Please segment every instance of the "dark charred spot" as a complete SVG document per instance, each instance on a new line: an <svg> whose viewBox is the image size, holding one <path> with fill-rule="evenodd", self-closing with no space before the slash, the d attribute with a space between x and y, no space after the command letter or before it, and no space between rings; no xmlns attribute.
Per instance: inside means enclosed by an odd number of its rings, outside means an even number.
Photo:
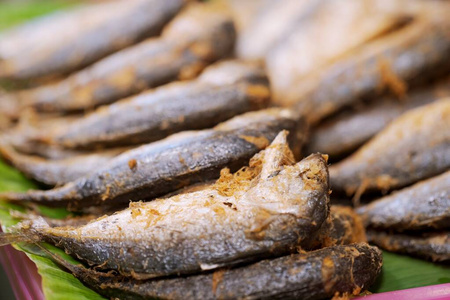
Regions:
<svg viewBox="0 0 450 300"><path fill-rule="evenodd" d="M223 204L231 208L236 211L237 211L237 208L232 204L234 203L227 202L223 202Z"/></svg>
<svg viewBox="0 0 450 300"><path fill-rule="evenodd" d="M278 175L281 171L282 170L277 170L273 172L268 176L268 180L269 179Z"/></svg>

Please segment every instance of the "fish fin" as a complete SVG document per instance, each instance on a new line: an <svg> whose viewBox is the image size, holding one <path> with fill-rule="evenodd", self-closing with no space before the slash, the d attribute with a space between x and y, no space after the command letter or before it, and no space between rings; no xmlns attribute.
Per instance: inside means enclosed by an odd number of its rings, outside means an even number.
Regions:
<svg viewBox="0 0 450 300"><path fill-rule="evenodd" d="M41 217L36 217L38 218L23 221L14 226L10 227L11 232L5 233L0 233L0 246L3 246L15 243L19 243L23 242L28 243L35 243L40 242L42 238L39 232L43 229L49 227L46 221Z"/></svg>
<svg viewBox="0 0 450 300"><path fill-rule="evenodd" d="M67 270L71 273L76 277L88 285L92 287L98 286L99 284L106 283L110 281L114 282L118 274L114 271L110 271L106 273L98 271L85 267L82 263L76 264L71 263L67 261L59 255L51 251L46 248L40 243L36 243L35 245L50 258L53 262L57 264L61 267Z"/></svg>
<svg viewBox="0 0 450 300"><path fill-rule="evenodd" d="M0 247L2 247L10 244L24 242L29 242L30 240L28 236L18 233L0 233Z"/></svg>
<svg viewBox="0 0 450 300"><path fill-rule="evenodd" d="M11 145L7 144L4 140L5 139L0 138L0 154L5 160L9 161L13 161L16 156L15 154L16 154L14 150L12 149Z"/></svg>
<svg viewBox="0 0 450 300"><path fill-rule="evenodd" d="M260 178L265 179L269 178L278 173L284 165L291 165L295 163L295 159L287 141L288 131L284 130L279 133L268 147L264 151L263 164Z"/></svg>

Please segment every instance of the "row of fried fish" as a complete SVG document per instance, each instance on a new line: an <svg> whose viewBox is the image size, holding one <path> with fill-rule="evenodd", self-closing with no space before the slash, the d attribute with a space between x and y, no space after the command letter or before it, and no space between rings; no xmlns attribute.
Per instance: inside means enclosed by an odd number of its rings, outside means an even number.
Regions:
<svg viewBox="0 0 450 300"><path fill-rule="evenodd" d="M315 153L296 163L288 144L286 131L281 131L267 148L254 155L248 166L233 174L227 169L223 169L217 181L198 190L148 202L132 202L127 209L91 221L84 225L62 227L37 217L22 222L0 238L2 244L14 242L38 243L44 241L57 245L94 268L71 265L52 253L54 259L70 270L85 283L106 296L125 298L144 298L197 299L236 298L299 297L307 299L319 299L333 296L337 293L358 293L372 284L381 269L381 254L379 250L364 243L349 244L365 241L364 229L359 218L348 208L332 207L330 215L327 158ZM301 249L302 254L292 254ZM303 251L317 249L311 252Z"/></svg>
<svg viewBox="0 0 450 300"><path fill-rule="evenodd" d="M19 125L1 135L1 154L26 175L50 186L59 186L49 190L23 193L2 193L0 197L22 203L40 203L93 213L85 217L58 221L29 216L14 231L1 237L2 243L48 241L65 249L95 269L69 265L53 254L54 258L102 295L124 298L259 298L290 297L318 299L344 293L358 294L373 282L381 267L380 251L365 244L348 244L366 241L363 227L350 209L329 206L328 170L325 157L314 153L296 164L295 159L312 152L330 153L333 160L365 145L329 168L333 195L355 195L355 201L367 194L405 189L357 209L369 230L368 239L384 248L443 261L450 259L449 220L449 200L450 134L450 99L443 99L449 92L450 22L440 15L446 4L409 1L276 1L261 1L254 5L232 1L233 13L227 12L222 3L200 4L177 1L136 0L129 9L118 12L125 20L150 4L159 16L126 29L131 39L118 45L111 19L102 19L65 38L79 46L77 60L61 43L47 44L44 53L17 62L0 47L0 63L8 66L0 76L12 80L66 74L93 62L86 68L56 82L1 95L0 112L10 120L21 119ZM13 52L18 54L31 29L10 33ZM102 51L80 38L98 34L99 27L105 35ZM241 59L213 62L233 55L236 33L237 23L237 54ZM131 46L143 38L156 35L167 21L161 35ZM146 203L133 202L128 209L121 210L129 201L154 200ZM267 75L261 63L241 58L265 60ZM288 108L266 108L274 103ZM87 109L95 109L86 115L78 113ZM184 6L188 7L168 22ZM99 13L86 9L86 15ZM37 114L26 112L31 107Z"/></svg>

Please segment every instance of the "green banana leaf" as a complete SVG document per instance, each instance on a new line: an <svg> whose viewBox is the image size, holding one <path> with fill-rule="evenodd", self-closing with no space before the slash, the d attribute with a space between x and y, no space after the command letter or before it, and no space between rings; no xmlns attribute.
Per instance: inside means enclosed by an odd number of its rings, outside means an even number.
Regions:
<svg viewBox="0 0 450 300"><path fill-rule="evenodd" d="M14 1L3 3L0 4L0 30L16 25L22 22L38 16L46 14L54 11L72 6L80 3L80 1L70 0L41 0L37 1L27 1L18 3Z"/></svg>
<svg viewBox="0 0 450 300"><path fill-rule="evenodd" d="M37 265L38 271L42 278L42 286L45 297L49 300L58 299L91 300L105 299L90 289L86 287L77 279L71 274L67 272L54 263L46 253L39 251L32 245L21 244L19 245L14 245L17 250L25 252L30 259ZM34 184L17 171L0 161L0 191L25 191L31 188L37 188ZM0 201L0 222L4 231L9 230L7 229L21 221L11 216L12 211L24 212L24 208L20 206ZM38 211L44 216L52 218L63 218L70 214L65 209L51 208L43 206L39 206ZM52 252L63 258L67 261L74 264L80 264L74 259L63 251L51 245L43 244L47 249Z"/></svg>
<svg viewBox="0 0 450 300"><path fill-rule="evenodd" d="M376 293L444 283L450 283L450 267L442 265L435 264L406 256L384 252L384 263L382 273L370 291ZM83 285L78 279L55 264L47 254L29 245L15 245L15 248L26 253L29 258L37 265L39 273L42 277L42 284L45 297L49 300L57 299L92 300L104 298ZM12 2L0 4L0 30L28 19L59 9L73 5L77 1L41 0L17 5ZM24 191L37 187L34 183L26 178L19 172L0 161L0 191ZM11 211L25 211L21 206L0 201L0 222L4 230L20 221L11 216ZM39 206L40 213L45 216L53 218L64 218L70 213L65 210L50 208L43 206ZM68 262L75 264L80 263L59 249L50 245L44 245L48 250L62 257Z"/></svg>

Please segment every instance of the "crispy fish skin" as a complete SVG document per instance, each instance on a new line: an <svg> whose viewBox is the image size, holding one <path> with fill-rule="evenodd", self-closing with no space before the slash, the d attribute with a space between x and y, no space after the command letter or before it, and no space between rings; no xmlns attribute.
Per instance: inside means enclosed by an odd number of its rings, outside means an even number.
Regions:
<svg viewBox="0 0 450 300"><path fill-rule="evenodd" d="M86 284L101 294L107 297L118 297L122 299L299 299L312 300L327 299L339 294L349 294L356 295L371 286L381 271L382 261L381 251L377 248L364 243L349 245L339 245L301 254L296 254L269 260L264 260L254 264L229 270L218 271L212 274L207 274L169 279L142 281L119 279L90 271L78 266L70 265L60 259L60 263L64 265Z"/></svg>
<svg viewBox="0 0 450 300"><path fill-rule="evenodd" d="M236 115L262 108L268 104L270 94L268 81L261 67L255 64L236 60L219 63L207 68L199 78L193 81L172 83L161 87L98 109L85 117L78 120L56 133L54 137L44 136L46 141L67 148L98 148L148 143L164 138L171 134L184 130L193 130L211 127Z"/></svg>
<svg viewBox="0 0 450 300"><path fill-rule="evenodd" d="M0 54L0 79L27 80L45 76L63 75L87 65L107 55L147 38L159 34L164 26L184 5L188 1L180 0L133 0L89 6L72 11L57 14L39 19L1 35Z"/></svg>
<svg viewBox="0 0 450 300"><path fill-rule="evenodd" d="M87 154L76 156L70 158L55 160L47 159L37 156L27 155L19 153L9 146L4 144L0 144L0 152L1 156L12 164L16 168L30 178L50 186L56 186L65 184L86 175L93 170L99 169L116 156L125 151L125 148L119 149L112 149L104 151L99 151Z"/></svg>
<svg viewBox="0 0 450 300"><path fill-rule="evenodd" d="M402 187L439 174L447 170L450 166L450 131L443 128L450 128L450 98L445 98L430 104L409 111L399 117L352 155L338 163L330 167L330 174L334 191L344 191L348 194L361 194L365 191L372 190L386 191Z"/></svg>
<svg viewBox="0 0 450 300"><path fill-rule="evenodd" d="M354 109L331 118L327 121L322 123L312 131L305 153L315 153L317 152L326 153L332 157L345 155L356 149L362 145L385 127L392 121L406 111L432 102L437 99L450 96L450 77L435 85L417 90L413 91L406 96L406 99L399 100L392 96L369 104L369 105Z"/></svg>
<svg viewBox="0 0 450 300"><path fill-rule="evenodd" d="M289 110L273 108L254 112L247 113L220 124L213 129L190 132L183 132L169 137L163 140L139 147L119 155L102 168L59 188L46 191L30 191L26 193L1 193L0 198L8 199L12 201L32 201L41 202L54 206L66 206L70 203L70 209L76 210L89 206L100 205L104 206L157 197L191 184L217 178L221 169L227 166L232 170L236 170L247 163L250 158L256 153L267 146L281 130L285 129L293 133L290 137L293 147L294 153L298 155L305 132L305 122Z"/></svg>
<svg viewBox="0 0 450 300"><path fill-rule="evenodd" d="M364 46L349 54L348 58L341 60L319 72L316 76L312 75L294 88L289 90L291 94L283 97L283 105L294 105L299 112L308 116L311 122L316 122L336 112L346 106L357 102L363 99L376 98L383 92L390 91L399 97L403 96L406 90L410 86L448 74L450 66L447 56L450 50L450 27L448 21L436 20L431 21L425 18L419 18L403 28Z"/></svg>
<svg viewBox="0 0 450 300"><path fill-rule="evenodd" d="M392 229L396 231L432 229L446 229L450 228L450 170L445 173L421 182L382 198L365 206L359 207L357 211L363 219L366 226L382 229Z"/></svg>
<svg viewBox="0 0 450 300"><path fill-rule="evenodd" d="M161 37L149 39L134 46L120 51L109 56L57 83L17 93L16 97L22 102L24 107L31 107L40 112L63 112L85 110L101 105L111 103L117 100L166 83L179 78L191 78L209 64L230 54L234 45L235 31L231 17L225 12L211 4L192 4L185 9L165 28Z"/></svg>
<svg viewBox="0 0 450 300"><path fill-rule="evenodd" d="M52 228L39 223L30 225L33 233L73 254L90 264L98 265L102 270L114 269L124 275L139 279L143 279L178 274L189 274L250 261L263 257L278 256L292 252L318 230L327 217L329 198L327 163L324 157L318 154L312 155L295 164L293 155L287 144L287 131L280 133L269 147L255 156L248 167L232 175L226 169L216 184L207 189L196 192L178 195L145 203L132 203L129 208L91 222L85 226L73 228Z"/></svg>
<svg viewBox="0 0 450 300"><path fill-rule="evenodd" d="M401 234L394 233L390 234L373 230L368 230L367 235L370 242L375 244L384 249L389 251L407 254L423 258L429 259L436 262L445 262L450 260L450 233L448 232L436 233L420 236Z"/></svg>
<svg viewBox="0 0 450 300"><path fill-rule="evenodd" d="M314 234L310 244L306 246L306 249L317 249L339 245L345 245L355 243L367 242L364 226L361 219L351 207L332 205L330 208L330 214L326 221L322 225L320 229Z"/></svg>

